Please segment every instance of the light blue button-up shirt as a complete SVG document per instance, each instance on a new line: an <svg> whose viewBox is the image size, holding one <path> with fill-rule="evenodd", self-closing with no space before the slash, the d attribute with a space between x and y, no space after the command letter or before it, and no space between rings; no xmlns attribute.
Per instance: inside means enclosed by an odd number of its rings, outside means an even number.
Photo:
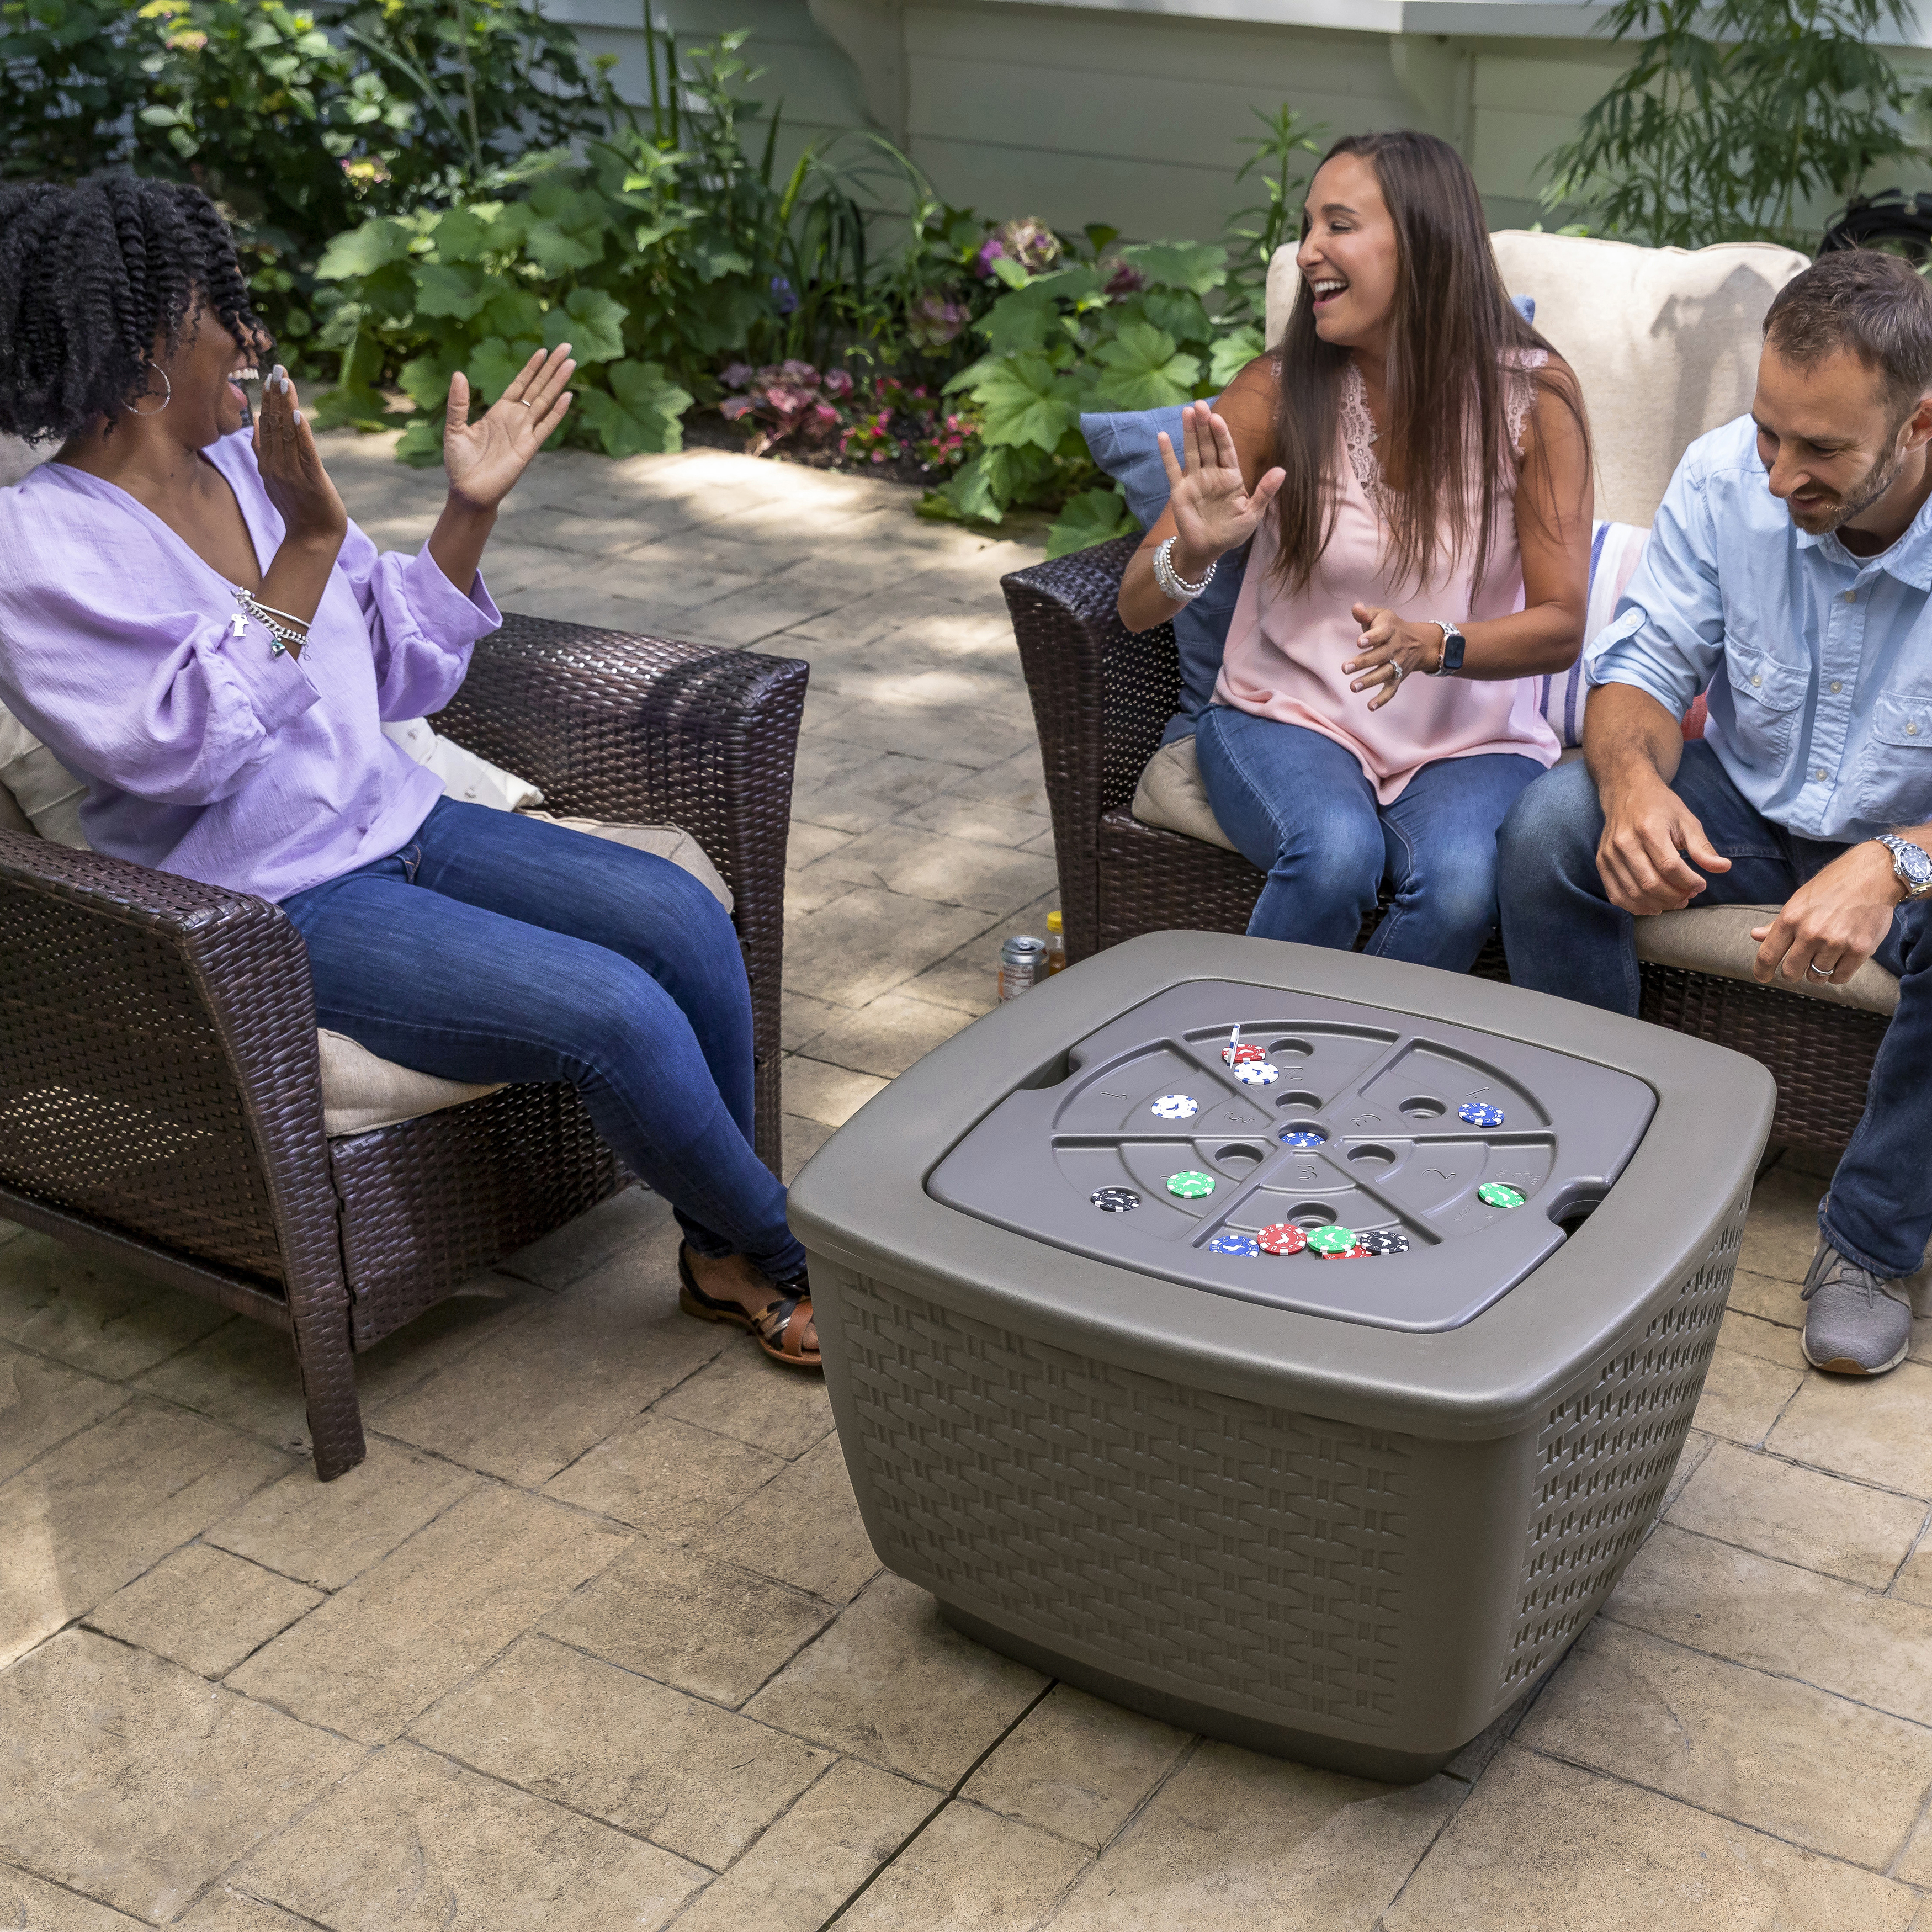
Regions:
<svg viewBox="0 0 1932 1932"><path fill-rule="evenodd" d="M1589 682L1631 684L1649 693L1679 719L1708 686L1706 740L1744 797L1766 818L1807 838L1848 842L1932 818L1932 500L1896 543L1876 556L1856 557L1834 536L1804 533L1771 492L1748 416L1694 442L1678 466L1629 588L1586 656Z"/></svg>

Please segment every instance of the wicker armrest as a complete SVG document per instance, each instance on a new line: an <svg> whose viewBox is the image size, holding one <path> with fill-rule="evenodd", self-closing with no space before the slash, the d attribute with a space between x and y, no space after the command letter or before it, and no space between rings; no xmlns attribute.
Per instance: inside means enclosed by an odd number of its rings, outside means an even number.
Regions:
<svg viewBox="0 0 1932 1932"><path fill-rule="evenodd" d="M0 928L6 934L6 972L0 976L0 1183L52 1207L103 1220L177 1250L272 1282L340 1276L321 1108L311 980L301 938L280 910L264 901L34 838L0 832Z"/></svg>
<svg viewBox="0 0 1932 1932"><path fill-rule="evenodd" d="M784 869L796 741L809 666L804 662L514 615L478 646L464 684L436 724L457 742L539 785L551 811L617 823L676 823L696 837L730 885L753 998L760 1082L759 1152L776 1168L778 1164L778 1082Z"/></svg>
<svg viewBox="0 0 1932 1932"><path fill-rule="evenodd" d="M1121 578L1141 539L1132 536L1012 573L1002 580L1036 716L1060 868L1069 957L1084 958L1098 944L1095 865L1098 822L1103 813L1131 800L1138 776L1179 700L1179 665L1171 626L1136 634L1126 631L1115 609Z"/></svg>

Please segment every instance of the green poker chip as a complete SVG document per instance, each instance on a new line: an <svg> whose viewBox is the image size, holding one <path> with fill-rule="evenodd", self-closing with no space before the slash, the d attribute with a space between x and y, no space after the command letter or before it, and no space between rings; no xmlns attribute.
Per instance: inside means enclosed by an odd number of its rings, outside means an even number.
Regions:
<svg viewBox="0 0 1932 1932"><path fill-rule="evenodd" d="M1503 1208L1516 1208L1525 1204L1526 1196L1514 1187L1499 1182L1483 1184L1477 1190L1479 1199L1490 1206Z"/></svg>
<svg viewBox="0 0 1932 1932"><path fill-rule="evenodd" d="M1216 1184L1213 1177L1200 1171L1184 1171L1169 1177L1166 1185L1172 1194L1185 1198L1204 1198L1214 1191Z"/></svg>
<svg viewBox="0 0 1932 1932"><path fill-rule="evenodd" d="M1358 1245L1358 1237L1354 1231L1338 1224L1321 1226L1308 1232L1307 1246L1319 1256L1342 1255L1348 1253Z"/></svg>

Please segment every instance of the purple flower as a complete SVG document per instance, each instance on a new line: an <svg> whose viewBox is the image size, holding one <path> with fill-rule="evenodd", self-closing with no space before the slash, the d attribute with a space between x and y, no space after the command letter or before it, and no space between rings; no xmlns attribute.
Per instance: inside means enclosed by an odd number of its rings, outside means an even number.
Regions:
<svg viewBox="0 0 1932 1932"><path fill-rule="evenodd" d="M820 381L820 373L814 365L800 359L793 358L781 364L775 373L777 380L787 385L812 388L817 387Z"/></svg>
<svg viewBox="0 0 1932 1932"><path fill-rule="evenodd" d="M1103 258L1096 266L1107 278L1103 286L1108 298L1118 298L1139 292L1147 286L1147 278L1142 272L1118 256Z"/></svg>
<svg viewBox="0 0 1932 1932"><path fill-rule="evenodd" d="M1002 224L994 238L1002 244L1001 251L1018 261L1029 272L1037 272L1050 266L1060 254L1060 244L1051 229L1036 218L1026 218Z"/></svg>
<svg viewBox="0 0 1932 1932"><path fill-rule="evenodd" d="M799 298L788 278L782 275L774 275L770 280L770 291L778 314L788 316L799 308Z"/></svg>
<svg viewBox="0 0 1932 1932"><path fill-rule="evenodd" d="M1004 257L1006 251L996 236L988 238L981 248L977 258L976 272L982 279L990 278L992 274L992 263L996 259Z"/></svg>
<svg viewBox="0 0 1932 1932"><path fill-rule="evenodd" d="M719 380L728 388L737 389L743 388L749 384L755 373L751 366L741 362L736 362L726 366L721 373Z"/></svg>
<svg viewBox="0 0 1932 1932"><path fill-rule="evenodd" d="M756 406L752 398L743 396L736 396L727 400L721 406L721 413L727 421L735 422L751 412Z"/></svg>
<svg viewBox="0 0 1932 1932"><path fill-rule="evenodd" d="M851 393L854 386L854 380L849 372L842 368L827 371L823 380L823 387L827 394L842 399Z"/></svg>
<svg viewBox="0 0 1932 1932"><path fill-rule="evenodd" d="M908 332L915 344L923 350L936 350L953 341L965 328L970 315L965 304L950 300L940 290L927 290L910 304L908 314ZM988 245L998 248L997 242Z"/></svg>

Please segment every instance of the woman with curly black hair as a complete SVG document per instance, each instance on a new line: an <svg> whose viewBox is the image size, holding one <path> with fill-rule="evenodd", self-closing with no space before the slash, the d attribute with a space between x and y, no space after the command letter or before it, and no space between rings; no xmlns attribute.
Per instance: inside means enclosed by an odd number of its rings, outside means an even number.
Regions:
<svg viewBox="0 0 1932 1932"><path fill-rule="evenodd" d="M786 1226L784 1191L752 1150L753 1082L749 992L731 922L706 888L668 861L554 825L442 797L439 781L383 735L382 724L440 710L460 686L475 641L501 622L478 570L499 505L568 409L569 345L533 356L493 407L472 420L466 377L452 376L444 440L448 501L420 554L382 554L346 516L285 370L271 368L253 430L242 388L272 346L250 307L230 236L212 203L193 188L118 176L69 186L0 185L0 430L61 447L17 488L0 490L0 698L88 788L81 824L96 850L280 902L308 944L319 1022L392 1061L463 1082L574 1082L605 1140L675 1208L686 1239L678 1262L688 1312L746 1327L773 1358L802 1368L819 1364L802 1250Z"/></svg>

